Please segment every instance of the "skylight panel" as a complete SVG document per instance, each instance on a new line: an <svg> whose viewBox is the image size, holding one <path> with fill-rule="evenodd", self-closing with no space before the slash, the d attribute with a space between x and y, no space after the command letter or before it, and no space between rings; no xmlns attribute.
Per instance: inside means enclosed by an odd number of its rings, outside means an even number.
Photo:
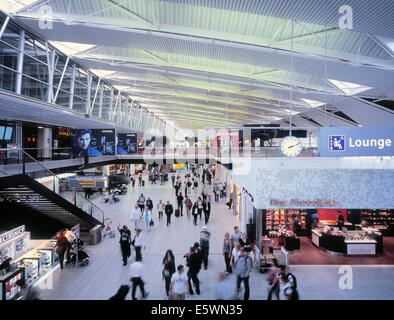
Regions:
<svg viewBox="0 0 394 320"><path fill-rule="evenodd" d="M84 44L72 42L51 41L50 41L51 45L52 45L63 53L69 56L71 56L75 55L80 52L93 48L95 45L88 44Z"/></svg>
<svg viewBox="0 0 394 320"><path fill-rule="evenodd" d="M332 79L328 79L331 83L342 91L347 95L354 95L367 90L371 89L371 87L369 87L354 83L342 81Z"/></svg>

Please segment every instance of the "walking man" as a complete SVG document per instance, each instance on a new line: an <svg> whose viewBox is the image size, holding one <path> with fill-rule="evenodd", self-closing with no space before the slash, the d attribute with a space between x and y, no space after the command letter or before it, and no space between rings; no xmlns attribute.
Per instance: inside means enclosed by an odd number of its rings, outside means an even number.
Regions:
<svg viewBox="0 0 394 320"><path fill-rule="evenodd" d="M135 296L137 286L139 286L142 294L143 299L147 297L149 293L144 291L144 286L146 283L144 276L144 266L141 261L143 260L141 258L137 258L135 262L131 264L130 269L130 273L131 281L133 286L132 291L132 300L137 300Z"/></svg>
<svg viewBox="0 0 394 320"><path fill-rule="evenodd" d="M143 194L141 194L138 200L138 205L141 211L141 213L143 213L145 208L145 198Z"/></svg>
<svg viewBox="0 0 394 320"><path fill-rule="evenodd" d="M181 216L183 216L183 204L184 196L183 198L182 193L179 193L178 197L177 198L178 211L179 210Z"/></svg>
<svg viewBox="0 0 394 320"><path fill-rule="evenodd" d="M167 205L165 207L165 211L167 218L167 227L171 222L171 216L173 212L173 206L169 203L171 202L167 201Z"/></svg>
<svg viewBox="0 0 394 320"><path fill-rule="evenodd" d="M185 274L183 265L179 265L177 268L177 272L172 275L170 287L170 298L173 300L185 300L185 292L187 297L189 297L189 288L187 275Z"/></svg>
<svg viewBox="0 0 394 320"><path fill-rule="evenodd" d="M207 224L209 220L211 209L211 205L208 199L208 197L203 204L203 208L205 221L205 224Z"/></svg>
<svg viewBox="0 0 394 320"><path fill-rule="evenodd" d="M128 257L130 257L131 253L130 245L131 243L131 233L129 229L128 229L126 225L125 224L121 230L119 224L117 229L120 233L120 245L122 253L123 262L123 266L126 266Z"/></svg>
<svg viewBox="0 0 394 320"><path fill-rule="evenodd" d="M173 173L171 177L172 183L173 188L175 184L175 176Z"/></svg>
<svg viewBox="0 0 394 320"><path fill-rule="evenodd" d="M187 274L188 280L188 285L190 294L193 295L193 290L191 284L191 279L196 289L196 293L200 296L200 288L199 283L198 274L201 268L202 260L200 252L199 251L198 244L197 242L197 246L192 247L190 252L185 255L187 258L189 269Z"/></svg>
<svg viewBox="0 0 394 320"><path fill-rule="evenodd" d="M206 226L201 227L202 231L200 233L200 241L201 253L204 264L204 270L207 270L208 266L209 246L209 242L211 235L210 231L209 233Z"/></svg>
<svg viewBox="0 0 394 320"><path fill-rule="evenodd" d="M139 223L142 216L142 213L140 208L139 207L138 202L137 202L134 207L131 214L132 216L132 220L134 224L134 229L137 229L139 227Z"/></svg>
<svg viewBox="0 0 394 320"><path fill-rule="evenodd" d="M143 186L142 185L142 175L140 174L138 178L139 182L139 187Z"/></svg>
<svg viewBox="0 0 394 320"><path fill-rule="evenodd" d="M249 284L249 278L251 271L252 266L252 262L251 258L247 255L244 248L241 248L240 255L240 256L236 265L237 283L237 295L238 293L239 295L241 282L243 282L245 290L244 295L244 300L248 300L249 298L250 293Z"/></svg>

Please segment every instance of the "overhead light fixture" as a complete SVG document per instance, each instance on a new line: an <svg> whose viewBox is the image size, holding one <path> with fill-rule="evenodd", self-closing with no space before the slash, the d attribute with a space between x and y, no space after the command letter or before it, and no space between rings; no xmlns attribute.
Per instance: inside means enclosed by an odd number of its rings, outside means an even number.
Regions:
<svg viewBox="0 0 394 320"><path fill-rule="evenodd" d="M351 96L367 90L371 89L371 87L365 86L360 84L342 81L331 79L326 79L329 81L335 86L345 93L347 95Z"/></svg>
<svg viewBox="0 0 394 320"><path fill-rule="evenodd" d="M43 127L42 126L38 126L39 129L43 129Z"/></svg>

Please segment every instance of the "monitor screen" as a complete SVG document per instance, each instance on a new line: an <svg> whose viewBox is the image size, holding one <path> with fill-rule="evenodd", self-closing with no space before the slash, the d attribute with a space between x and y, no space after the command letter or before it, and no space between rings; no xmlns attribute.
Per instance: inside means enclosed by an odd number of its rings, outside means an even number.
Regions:
<svg viewBox="0 0 394 320"><path fill-rule="evenodd" d="M4 133L5 131L5 127L4 126L0 126L0 140L3 140Z"/></svg>

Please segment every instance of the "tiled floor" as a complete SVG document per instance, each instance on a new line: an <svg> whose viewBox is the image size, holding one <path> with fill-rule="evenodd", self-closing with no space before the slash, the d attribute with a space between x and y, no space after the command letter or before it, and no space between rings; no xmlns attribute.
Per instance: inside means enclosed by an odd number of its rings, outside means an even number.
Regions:
<svg viewBox="0 0 394 320"><path fill-rule="evenodd" d="M52 289L46 289L41 285L41 299L78 300L107 299L115 293L121 284L127 283L129 278L129 266L122 266L121 256L117 234L117 238L105 239L97 246L87 246L86 250L91 257L91 264L86 267L66 267L63 271L57 270L53 273L48 286L52 285ZM296 276L301 299L394 299L394 266L352 266L353 279L352 289L343 290L339 288L340 277L339 266L300 265L291 267L290 271ZM172 224L167 228L164 221L158 222L157 212L154 211L155 227L149 232L144 231L146 242L146 248L143 252L146 276L148 280L146 288L150 292L149 299L163 300L165 295L164 282L161 275L163 255L168 248L172 249L176 259L176 264L184 264L183 255L193 243L199 239L199 233L202 222L197 227L185 216L178 218L172 217ZM202 270L199 275L201 282L201 296L194 295L189 299L215 299L215 290L218 273L224 271L224 260L221 254L222 240L225 232L231 232L234 225L238 224L237 219L227 208L222 200L219 204L213 203L211 218L208 227L212 234L208 270ZM140 193L151 197L155 205L160 198L164 201L169 200L174 204L175 200L174 189L170 186L171 182L164 186L149 184L142 188L137 187L133 190L130 185L128 195L121 196L121 202L114 204L105 204L99 199L92 200L105 210L107 216L113 219L112 227L116 228L118 224L128 224L131 228L130 215L131 209ZM253 269L250 281L251 294L250 299L267 299L267 286L264 274L259 273L257 269ZM231 275L228 280L235 286L235 275ZM134 259L134 252L129 260L129 265ZM192 201L198 196L192 192Z"/></svg>

